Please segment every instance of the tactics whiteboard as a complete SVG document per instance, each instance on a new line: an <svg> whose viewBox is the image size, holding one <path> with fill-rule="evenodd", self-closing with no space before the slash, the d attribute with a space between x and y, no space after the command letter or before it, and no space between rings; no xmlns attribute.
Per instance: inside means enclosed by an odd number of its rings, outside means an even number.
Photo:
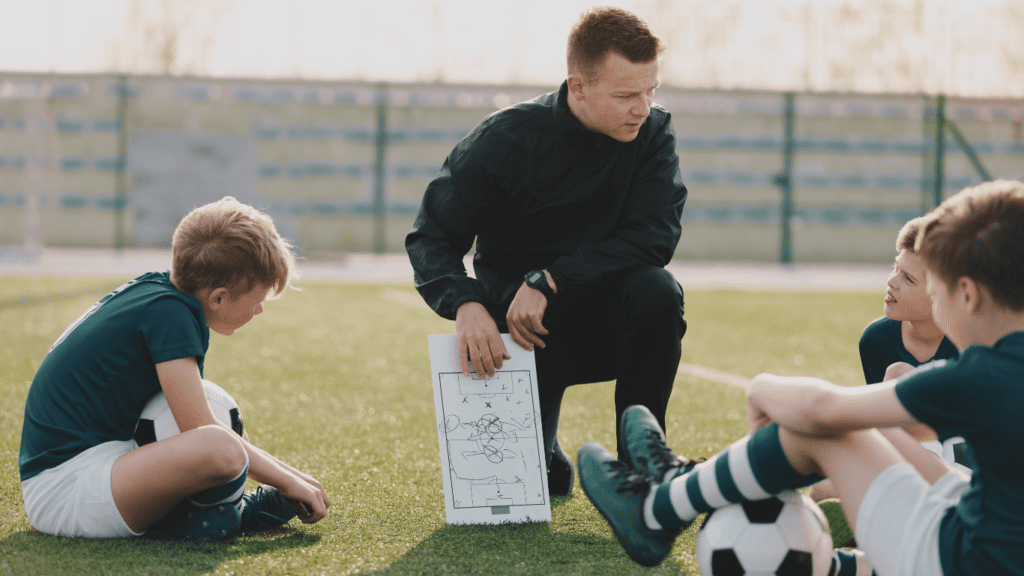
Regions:
<svg viewBox="0 0 1024 576"><path fill-rule="evenodd" d="M490 524L551 521L539 404L534 354L516 345L506 333L501 336L511 357L492 378L482 379L474 372L464 377L459 362L455 335L428 335L447 522L451 524Z"/></svg>

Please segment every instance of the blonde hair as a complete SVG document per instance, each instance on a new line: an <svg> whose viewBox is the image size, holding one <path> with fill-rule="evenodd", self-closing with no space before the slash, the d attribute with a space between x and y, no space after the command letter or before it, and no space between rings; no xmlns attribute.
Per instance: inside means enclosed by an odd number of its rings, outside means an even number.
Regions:
<svg viewBox="0 0 1024 576"><path fill-rule="evenodd" d="M895 246L897 253L905 250L916 253L915 244L923 223L925 222L925 217L921 216L908 221L899 231Z"/></svg>
<svg viewBox="0 0 1024 576"><path fill-rule="evenodd" d="M247 294L256 288L266 286L271 293L268 298L278 298L296 278L294 246L278 234L271 218L266 214L227 195L220 200L194 209L178 223L172 239L172 271L177 287L184 292L194 296L205 289L227 288L232 298Z"/></svg>

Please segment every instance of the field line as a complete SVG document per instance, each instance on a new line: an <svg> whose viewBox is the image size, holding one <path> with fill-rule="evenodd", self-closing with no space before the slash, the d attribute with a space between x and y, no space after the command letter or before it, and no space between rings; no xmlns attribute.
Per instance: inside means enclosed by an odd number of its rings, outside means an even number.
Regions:
<svg viewBox="0 0 1024 576"><path fill-rule="evenodd" d="M725 372L702 366L684 363L680 363L678 372L683 373L706 380L729 385L746 390L749 385L749 379ZM384 289L381 295L383 299L410 307L430 310L429 308L418 294L392 288Z"/></svg>
<svg viewBox="0 0 1024 576"><path fill-rule="evenodd" d="M745 390L749 387L750 379L725 372L702 366L684 363L679 364L678 372L688 374L702 379L734 386Z"/></svg>

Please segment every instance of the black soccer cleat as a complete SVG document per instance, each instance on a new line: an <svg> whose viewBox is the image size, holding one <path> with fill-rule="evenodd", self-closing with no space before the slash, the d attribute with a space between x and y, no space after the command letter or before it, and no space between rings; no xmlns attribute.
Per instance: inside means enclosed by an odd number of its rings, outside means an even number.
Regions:
<svg viewBox="0 0 1024 576"><path fill-rule="evenodd" d="M241 531L256 531L279 527L286 524L298 514L290 501L282 495L276 488L269 486L260 486L254 491L243 495L236 504L240 513Z"/></svg>
<svg viewBox="0 0 1024 576"><path fill-rule="evenodd" d="M567 496L571 494L573 488L575 472L573 464L570 458L561 447L556 437L551 462L548 468L548 488L550 496Z"/></svg>
<svg viewBox="0 0 1024 576"><path fill-rule="evenodd" d="M643 405L634 405L624 410L621 421L621 432L626 451L626 455L620 455L620 459L630 464L637 473L656 484L668 482L672 479L666 477L670 472L672 477L690 471L697 462L678 457L667 447L664 433L653 414Z"/></svg>
<svg viewBox="0 0 1024 576"><path fill-rule="evenodd" d="M614 457L601 446L595 443L588 443L579 449L578 458L581 485L585 493L609 524L619 543L630 558L642 566L651 567L659 565L670 552L675 540L685 527L672 530L652 530L646 524L644 518L644 502L650 491L652 484L627 465Z"/></svg>
<svg viewBox="0 0 1024 576"><path fill-rule="evenodd" d="M238 533L241 522L241 517L237 509L232 504L222 504L206 507L199 507L183 501L166 517L153 526L148 532L152 535L158 537L166 537L199 540L221 540L231 538Z"/></svg>

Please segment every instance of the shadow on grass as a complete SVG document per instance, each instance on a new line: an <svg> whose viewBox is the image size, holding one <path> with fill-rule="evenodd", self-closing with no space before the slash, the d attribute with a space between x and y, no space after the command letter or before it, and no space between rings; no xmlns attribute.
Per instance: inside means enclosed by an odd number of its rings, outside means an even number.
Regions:
<svg viewBox="0 0 1024 576"><path fill-rule="evenodd" d="M580 531L566 530L552 531L548 523L490 526L461 526L447 525L437 530L386 568L362 573L380 576L449 574L511 574L528 575L574 574L584 575L633 574L643 569L628 558L612 536L604 537ZM658 573L684 574L683 568L676 560L669 558L658 568Z"/></svg>
<svg viewBox="0 0 1024 576"><path fill-rule="evenodd" d="M0 566L0 573L13 574L59 574L68 575L115 574L205 574L213 572L224 562L279 551L309 547L320 541L321 536L294 530L281 530L236 538L227 542L200 542L180 540L164 540L147 537L127 539L90 539L57 537L26 529L0 541Z"/></svg>

